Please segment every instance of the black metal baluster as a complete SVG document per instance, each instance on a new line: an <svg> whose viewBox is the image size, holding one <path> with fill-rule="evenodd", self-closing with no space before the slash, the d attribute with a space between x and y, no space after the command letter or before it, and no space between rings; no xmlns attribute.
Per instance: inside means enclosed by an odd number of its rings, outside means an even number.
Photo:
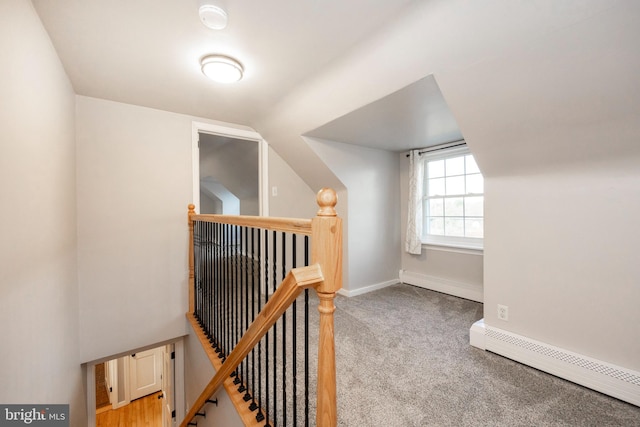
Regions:
<svg viewBox="0 0 640 427"><path fill-rule="evenodd" d="M201 306L200 310L202 315L201 319L206 333L209 338L213 335L207 323L207 316L209 311L208 302L208 291L212 281L211 260L212 251L213 249L211 245L210 223L202 221L201 226L201 236L203 248L203 253L202 266L203 272L201 286L201 298L200 302Z"/></svg>
<svg viewBox="0 0 640 427"><path fill-rule="evenodd" d="M202 293L204 292L203 285L204 275L207 271L203 271L205 266L200 264L201 281L197 283L196 304L195 310L197 314L198 322L202 323L202 310L203 298ZM199 234L198 238L200 247L199 251L202 257L202 253L205 249L203 247L204 241L203 243L204 238L202 234L202 224L199 224Z"/></svg>
<svg viewBox="0 0 640 427"><path fill-rule="evenodd" d="M193 313L196 318L198 318L199 296L199 265L200 267L199 256L200 246L198 240L199 237L198 222L194 220L193 227L193 231L194 271L194 311Z"/></svg>
<svg viewBox="0 0 640 427"><path fill-rule="evenodd" d="M212 314L214 319L213 328L214 332L213 341L215 344L215 349L219 356L222 349L220 338L222 335L222 323L220 303L221 299L220 292L220 277L222 273L220 266L220 223L214 223L212 229L212 237L211 241L212 249L212 256L211 263L213 266L213 276L211 280L213 287L213 301Z"/></svg>
<svg viewBox="0 0 640 427"><path fill-rule="evenodd" d="M226 268L225 252L226 224L220 224L220 242L218 243L220 246L220 275L218 278L218 286L220 286L220 300L219 304L220 308L220 355L219 353L220 360L224 360L224 352L226 351L227 339L227 316L226 312L227 308L227 288L224 283L226 279L225 276L227 271Z"/></svg>
<svg viewBox="0 0 640 427"><path fill-rule="evenodd" d="M236 232L237 228L234 224L231 227L231 234L230 251L231 255L230 262L231 272L230 270L231 294L231 300L232 344L229 349L229 354L237 344L238 340L237 309L238 296L237 293L237 265L235 253ZM236 370L230 375L235 377L234 384L237 385L239 381L238 374L238 369L236 366Z"/></svg>
<svg viewBox="0 0 640 427"><path fill-rule="evenodd" d="M292 410L293 420L293 427L297 426L297 299L293 301L292 307L292 380L293 406ZM292 268L297 268L297 234L292 234Z"/></svg>
<svg viewBox="0 0 640 427"><path fill-rule="evenodd" d="M238 280L238 291L239 295L238 306L238 317L239 335L238 344L244 333L244 321L243 323L244 309L243 299L244 291L243 283L242 262L242 227L238 226L237 231L238 241L236 247L237 270ZM244 392L244 383L245 379L242 373L244 363L243 359L238 368L238 374L241 381L240 384L241 392Z"/></svg>
<svg viewBox="0 0 640 427"><path fill-rule="evenodd" d="M219 330L217 341L218 341L218 356L221 360L223 356L224 346L225 316L225 289L223 284L224 282L224 248L223 244L224 240L224 225L219 223L218 225L218 238L216 245L218 255L217 257L218 273L216 278L218 297L217 308L218 306Z"/></svg>
<svg viewBox="0 0 640 427"><path fill-rule="evenodd" d="M231 318L230 314L231 300L231 291L229 285L230 268L229 263L229 248L228 244L230 236L230 226L225 223L224 256L224 261L225 269L223 286L225 291L225 346L223 356L223 364L230 351L231 341Z"/></svg>
<svg viewBox="0 0 640 427"><path fill-rule="evenodd" d="M244 231L243 259L244 263L243 271L244 275L245 302L244 313L244 331L247 332L249 325L249 301L251 298L249 294L249 267L248 263L249 259L248 234L249 228L245 226ZM243 397L244 401L250 400L250 387L253 385L250 383L249 368L250 358L248 354L244 361L244 370L243 377L245 385L245 394Z"/></svg>
<svg viewBox="0 0 640 427"><path fill-rule="evenodd" d="M206 266L208 273L208 279L206 282L207 296L205 304L205 316L207 323L207 335L209 339L210 345L212 344L214 335L211 318L213 311L213 279L212 281L213 273L213 265L212 261L214 248L213 243L213 230L212 223L206 222L207 238L207 261Z"/></svg>
<svg viewBox="0 0 640 427"><path fill-rule="evenodd" d="M223 334L222 330L223 320L223 310L222 303L223 299L222 294L222 290L220 284L222 273L222 268L221 261L222 257L220 241L222 240L222 226L219 222L215 224L214 242L215 256L214 260L215 264L215 269L214 282L216 298L216 335L215 339L216 345L216 351L219 357L222 350L222 338Z"/></svg>
<svg viewBox="0 0 640 427"><path fill-rule="evenodd" d="M273 386L273 427L277 427L277 321L273 327ZM275 292L277 285L277 231L273 230L273 278L273 292Z"/></svg>
<svg viewBox="0 0 640 427"><path fill-rule="evenodd" d="M305 289L304 319L304 344L305 388L305 426L308 427L310 422L309 417L309 339L308 335L309 327L309 289ZM305 246L304 251L304 258L305 266L309 266L309 237L305 235L304 241Z"/></svg>
<svg viewBox="0 0 640 427"><path fill-rule="evenodd" d="M265 412L264 416L268 423L269 415L269 405L270 401L269 396L269 332L267 331L265 335L265 409L264 407ZM269 250L269 237L268 230L265 230L265 305L268 301L269 297L269 258L268 254Z"/></svg>
<svg viewBox="0 0 640 427"><path fill-rule="evenodd" d="M229 312L229 344L226 353L227 358L235 346L235 312L234 308L235 304L235 291L233 275L234 275L233 254L233 248L232 244L233 238L234 226L229 224L229 239L227 242L227 258L228 268L227 285L229 289L229 304L228 308Z"/></svg>
<svg viewBox="0 0 640 427"><path fill-rule="evenodd" d="M282 366L282 406L283 416L282 425L287 427L287 406L286 379L287 357L286 347L287 321L287 315L285 310L282 316L282 357L283 361ZM280 281L281 283L286 275L286 233L282 232L282 237L282 277Z"/></svg>
<svg viewBox="0 0 640 427"><path fill-rule="evenodd" d="M219 247L217 243L219 239L219 223L212 223L212 256L211 260L213 276L212 282L213 290L213 326L212 324L214 341L213 342L215 351L218 352L220 347L219 342L220 335L219 330L220 311L219 302L219 293L218 278L220 274L219 269L219 256L218 249Z"/></svg>
<svg viewBox="0 0 640 427"><path fill-rule="evenodd" d="M199 238L201 247L200 251L203 253L203 261L200 267L202 272L202 281L198 283L198 287L196 301L196 309L198 321L202 325L203 318L202 309L204 301L203 295L204 291L204 284L206 281L206 267L205 263L206 259L206 236L204 236L204 231L203 226L201 223L199 227L200 228L199 232L200 232Z"/></svg>
<svg viewBox="0 0 640 427"><path fill-rule="evenodd" d="M241 338L244 333L243 310L244 306L243 301L244 290L243 286L242 259L241 255L242 251L242 227L238 226L236 233L239 239L236 243L236 263L238 286L238 317L239 315L238 322L239 337ZM244 391L244 383L245 379L243 373L244 360L239 363L238 370L239 385L238 389L239 393Z"/></svg>
<svg viewBox="0 0 640 427"><path fill-rule="evenodd" d="M255 229L251 228L251 255L250 259L251 265L251 323L255 320L256 295L255 280L255 265L256 261L260 256L256 254L255 243ZM256 396L259 387L256 383L255 379L256 369L256 365L255 358L256 348L254 347L251 352L251 381L252 385L251 392L251 403L249 407L251 411L255 410L256 405Z"/></svg>
<svg viewBox="0 0 640 427"><path fill-rule="evenodd" d="M242 317L241 313L242 301L242 289L240 281L241 273L240 275L239 244L239 238L240 226L234 226L234 244L233 248L234 256L234 287L236 294L234 306L235 310L234 319L235 317L235 341L234 348L237 346L242 335ZM242 379L240 374L241 372L241 365L240 363L236 370L236 379L235 384L240 386Z"/></svg>
<svg viewBox="0 0 640 427"><path fill-rule="evenodd" d="M208 274L207 264L208 246L206 231L206 225L204 222L201 229L201 242L203 246L203 250L204 256L202 268L203 268L203 281L200 285L199 293L199 297L198 318L201 326L206 334L206 316L205 312L206 300L206 289Z"/></svg>
<svg viewBox="0 0 640 427"><path fill-rule="evenodd" d="M228 292L227 299L228 334L228 343L225 350L225 359L229 355L233 348L234 343L233 340L234 335L233 322L233 287L232 274L233 274L230 242L232 238L233 225L228 224L227 237L225 244L226 255L225 259L227 272L225 278L225 286Z"/></svg>
<svg viewBox="0 0 640 427"><path fill-rule="evenodd" d="M225 354L225 361L231 352L234 346L234 318L233 314L234 296L233 279L232 248L231 244L233 233L233 225L228 225L228 239L226 242L227 258L227 268L226 285L228 289L228 345Z"/></svg>
<svg viewBox="0 0 640 427"><path fill-rule="evenodd" d="M194 233L198 233L194 237L194 242L197 246L197 252L200 258L197 265L193 270L199 272L199 280L193 280L196 287L195 292L195 305L194 310L197 318L200 319L201 299L201 292L203 276L202 255L203 248L202 245L202 225L198 222L194 231ZM194 249L194 254L196 252Z"/></svg>

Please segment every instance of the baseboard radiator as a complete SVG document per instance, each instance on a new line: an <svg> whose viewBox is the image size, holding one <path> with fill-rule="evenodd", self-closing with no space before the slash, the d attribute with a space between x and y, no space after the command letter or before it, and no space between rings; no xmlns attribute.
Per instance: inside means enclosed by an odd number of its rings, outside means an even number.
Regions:
<svg viewBox="0 0 640 427"><path fill-rule="evenodd" d="M484 326L485 334L484 341L485 349L524 364L603 393L640 407L640 373L618 366L582 355L497 328Z"/></svg>

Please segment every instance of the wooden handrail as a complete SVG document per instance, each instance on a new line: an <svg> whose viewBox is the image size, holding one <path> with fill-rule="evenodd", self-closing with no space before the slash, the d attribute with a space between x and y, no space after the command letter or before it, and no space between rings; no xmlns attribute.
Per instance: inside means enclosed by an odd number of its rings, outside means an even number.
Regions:
<svg viewBox="0 0 640 427"><path fill-rule="evenodd" d="M289 272L283 281L263 308L226 359L222 366L205 388L191 408L180 426L186 427L212 396L237 367L282 315L304 289L318 286L324 280L319 265L315 264L310 266L293 269Z"/></svg>
<svg viewBox="0 0 640 427"><path fill-rule="evenodd" d="M212 222L257 228L308 235L312 235L312 220L306 219L280 218L253 216L240 216L230 215L208 214L195 214L191 217L193 221L197 220L199 221Z"/></svg>

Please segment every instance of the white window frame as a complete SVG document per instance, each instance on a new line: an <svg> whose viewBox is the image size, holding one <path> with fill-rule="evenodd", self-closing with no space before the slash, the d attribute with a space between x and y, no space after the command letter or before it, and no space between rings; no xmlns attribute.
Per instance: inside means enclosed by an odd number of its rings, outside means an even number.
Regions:
<svg viewBox="0 0 640 427"><path fill-rule="evenodd" d="M423 195L422 200L425 205L423 209L423 229L422 244L427 245L440 246L465 249L479 250L483 250L483 238L444 236L427 234L428 226L428 209L426 205L426 201L428 197L428 170L426 162L465 155L473 155L467 146L458 144L459 145L448 148L444 148L423 152L420 160L424 162L424 176ZM484 196L484 191L481 193L473 193L471 194ZM483 210L483 222L484 220L484 208Z"/></svg>

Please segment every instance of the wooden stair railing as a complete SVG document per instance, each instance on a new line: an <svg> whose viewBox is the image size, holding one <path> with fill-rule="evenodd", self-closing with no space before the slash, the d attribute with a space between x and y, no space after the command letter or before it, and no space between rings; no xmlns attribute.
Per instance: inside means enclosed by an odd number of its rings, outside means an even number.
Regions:
<svg viewBox="0 0 640 427"><path fill-rule="evenodd" d="M216 222L310 235L312 242L311 252L313 265L293 269L289 272L230 353L197 399L180 425L182 427L188 426L209 400L237 368L243 360L296 299L304 289L313 288L319 297L319 321L316 408L316 427L337 427L336 370L335 361L334 324L333 314L335 310L334 301L336 293L342 286L342 223L335 210L337 198L334 190L324 188L318 192L317 201L320 208L312 220L297 219L233 216L216 216ZM212 216L195 214L194 205L189 205L190 242L189 247L189 311L186 316L194 327L199 323L194 315L195 302L194 259L194 231L193 224L195 220Z"/></svg>
<svg viewBox="0 0 640 427"><path fill-rule="evenodd" d="M186 426L195 416L249 353L305 288L316 287L324 280L318 265L312 265L291 270L287 276L253 322L212 379L200 395L185 418L181 426Z"/></svg>

